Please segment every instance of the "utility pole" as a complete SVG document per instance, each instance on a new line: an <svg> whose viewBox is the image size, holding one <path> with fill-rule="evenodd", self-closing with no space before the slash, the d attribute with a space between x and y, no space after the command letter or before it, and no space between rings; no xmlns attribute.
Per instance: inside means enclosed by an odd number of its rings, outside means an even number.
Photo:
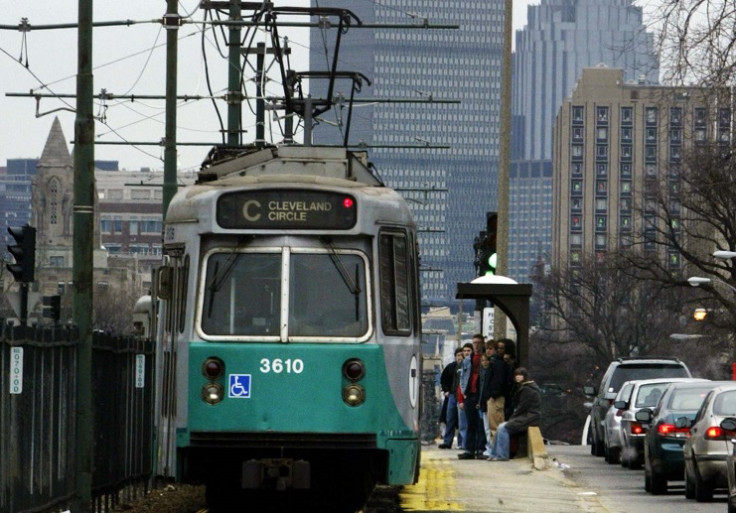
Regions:
<svg viewBox="0 0 736 513"><path fill-rule="evenodd" d="M512 0L505 0L504 29L504 45L502 65L501 102L501 117L499 156L497 242L496 248L498 257L497 274L501 276L506 276L508 271L509 199L510 140L511 136L511 78L512 12ZM506 337L506 316L500 309L495 308L494 338L497 339Z"/></svg>
<svg viewBox="0 0 736 513"><path fill-rule="evenodd" d="M228 83L228 114L227 147L238 147L241 143L241 108L243 96L241 90L242 71L240 62L241 50L241 30L239 24L231 24L229 31L229 39L228 43L229 49ZM241 0L230 0L229 11L229 20L234 21L241 21Z"/></svg>
<svg viewBox="0 0 736 513"><path fill-rule="evenodd" d="M73 229L73 279L74 303L73 320L78 329L76 389L75 456L75 482L76 490L72 506L73 513L89 513L91 506L93 463L93 439L92 385L91 374L92 362L93 256L94 238L90 236L94 231L94 133L92 60L93 56L93 0L78 0L78 69L76 86L77 104L75 124Z"/></svg>
<svg viewBox="0 0 736 513"><path fill-rule="evenodd" d="M181 23L178 13L178 0L167 0L167 11L164 17L164 26L166 30L166 80L165 113L164 164L164 175L162 215L165 222L168 207L177 189L177 139L176 135L177 115L176 103L177 99L178 47L178 29Z"/></svg>

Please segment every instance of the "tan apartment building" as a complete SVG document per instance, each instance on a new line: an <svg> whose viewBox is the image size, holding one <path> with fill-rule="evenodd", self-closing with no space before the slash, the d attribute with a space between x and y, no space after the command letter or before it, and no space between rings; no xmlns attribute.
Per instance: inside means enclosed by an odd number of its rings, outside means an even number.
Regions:
<svg viewBox="0 0 736 513"><path fill-rule="evenodd" d="M631 246L635 236L643 235L643 251L660 251L672 270L681 268L680 255L675 252L665 253L661 246L654 243L656 232L650 223L656 223L656 195L664 190L671 205L679 209L680 173L684 157L693 145L714 141L730 145L731 109L713 100L712 90L701 88L667 87L624 83L622 70L603 67L585 68L572 95L564 101L558 113L554 130L552 239L551 262L574 267L591 254L601 257L608 252ZM676 227L679 220L676 215L671 221Z"/></svg>

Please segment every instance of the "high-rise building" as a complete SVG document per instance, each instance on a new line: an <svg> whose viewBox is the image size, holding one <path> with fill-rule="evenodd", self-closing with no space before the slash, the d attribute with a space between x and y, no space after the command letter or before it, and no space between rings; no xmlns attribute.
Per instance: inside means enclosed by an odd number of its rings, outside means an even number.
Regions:
<svg viewBox="0 0 736 513"><path fill-rule="evenodd" d="M516 32L513 66L512 137L512 161L510 174L509 253L509 275L519 281L527 281L540 257L547 258L552 241L552 137L556 114L564 98L570 95L584 67L594 67L600 64L621 69L623 82L657 85L659 72L658 59L654 51L653 35L644 29L642 9L631 0L541 0L541 5L528 6L526 28Z"/></svg>
<svg viewBox="0 0 736 513"><path fill-rule="evenodd" d="M682 158L696 145L717 141L729 149L732 118L731 106L714 104L712 92L703 88L648 86L625 83L623 70L598 67L585 69L572 94L562 104L555 125L553 228L552 258L564 266L574 268L593 255L602 257L608 252L630 247L643 233L642 251L655 251L672 271L679 270L683 263L674 249L667 253L656 241L655 215L661 190L667 190L669 205L679 205ZM681 221L674 213L679 210L673 207L669 223L678 227Z"/></svg>
<svg viewBox="0 0 736 513"><path fill-rule="evenodd" d="M408 199L420 229L422 294L425 304L454 304L457 283L471 281L475 276L473 241L480 231L485 229L486 212L497 210L498 155L499 151L501 70L503 45L504 0L469 0L464 2L399 0L386 3L351 0L332 1L312 0L312 6L348 8L364 23L379 24L458 24L460 29L364 29L353 26L342 38L338 70L362 72L371 82L370 86L364 83L360 97L423 100L425 103L377 103L354 107L349 137L351 145L362 142L371 147L369 154L386 184L397 189ZM325 70L334 49L335 29L311 28L310 45L310 70ZM343 138L345 126L333 126L345 120L338 109L325 115L313 132L315 144L339 144ZM425 101L439 98L460 100L460 104L429 103ZM335 90L349 96L348 84L343 82ZM431 149L432 145L449 145L450 149Z"/></svg>

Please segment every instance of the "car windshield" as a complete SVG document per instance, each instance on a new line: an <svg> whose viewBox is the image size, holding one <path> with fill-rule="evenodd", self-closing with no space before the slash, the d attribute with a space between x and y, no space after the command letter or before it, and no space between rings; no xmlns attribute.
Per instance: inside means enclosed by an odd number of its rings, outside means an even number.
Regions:
<svg viewBox="0 0 736 513"><path fill-rule="evenodd" d="M678 377L690 377L686 368L681 364L671 364L661 363L663 364L628 365L620 365L616 370L610 382L608 392L617 392L623 383L628 381L659 378Z"/></svg>
<svg viewBox="0 0 736 513"><path fill-rule="evenodd" d="M667 385L659 383L661 384L656 384L640 385L635 403L636 408L652 407L656 406L661 396Z"/></svg>
<svg viewBox="0 0 736 513"><path fill-rule="evenodd" d="M208 335L220 335L274 337L282 335L281 318L287 319L285 329L289 337L360 337L368 331L367 290L364 259L355 252L320 251L316 252L291 252L288 259L284 259L281 251L270 252L232 253L219 252L211 254L207 260L207 265L201 316L201 328Z"/></svg>
<svg viewBox="0 0 736 513"><path fill-rule="evenodd" d="M705 397L710 389L710 387L702 387L700 388L677 388L672 391L668 405L668 409L678 411L697 411L700 407Z"/></svg>
<svg viewBox="0 0 736 513"><path fill-rule="evenodd" d="M717 415L726 416L736 416L736 390L722 392L717 395L713 403L713 413Z"/></svg>

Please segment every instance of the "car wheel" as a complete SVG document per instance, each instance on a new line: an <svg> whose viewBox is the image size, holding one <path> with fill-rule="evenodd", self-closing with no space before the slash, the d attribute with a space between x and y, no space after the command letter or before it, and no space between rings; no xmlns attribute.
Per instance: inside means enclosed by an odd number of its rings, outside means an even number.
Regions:
<svg viewBox="0 0 736 513"><path fill-rule="evenodd" d="M620 463L622 467L627 468L628 468L629 464L629 458L626 451L621 451L620 458Z"/></svg>
<svg viewBox="0 0 736 513"><path fill-rule="evenodd" d="M692 480L689 476L689 474L686 469L685 474L685 495L686 499L695 499L695 489Z"/></svg>
<svg viewBox="0 0 736 513"><path fill-rule="evenodd" d="M615 448L609 448L609 463L611 464L615 464L619 462L621 453L621 448L617 447Z"/></svg>
<svg viewBox="0 0 736 513"><path fill-rule="evenodd" d="M696 464L693 464L694 472L694 497L697 502L711 502L713 497L713 490L709 483L704 482L699 474Z"/></svg>
<svg viewBox="0 0 736 513"><path fill-rule="evenodd" d="M661 495L667 493L668 483L666 478L662 474L654 473L654 471L651 475L651 482L650 484L651 490L650 490L653 495Z"/></svg>
<svg viewBox="0 0 736 513"><path fill-rule="evenodd" d="M600 438L596 428L592 428L594 429L593 440L593 450L592 454L595 456L604 456L604 444L602 439Z"/></svg>
<svg viewBox="0 0 736 513"><path fill-rule="evenodd" d="M630 457L629 461L628 468L633 470L637 470L642 468L642 463L639 458L638 455L633 455L635 456Z"/></svg>

